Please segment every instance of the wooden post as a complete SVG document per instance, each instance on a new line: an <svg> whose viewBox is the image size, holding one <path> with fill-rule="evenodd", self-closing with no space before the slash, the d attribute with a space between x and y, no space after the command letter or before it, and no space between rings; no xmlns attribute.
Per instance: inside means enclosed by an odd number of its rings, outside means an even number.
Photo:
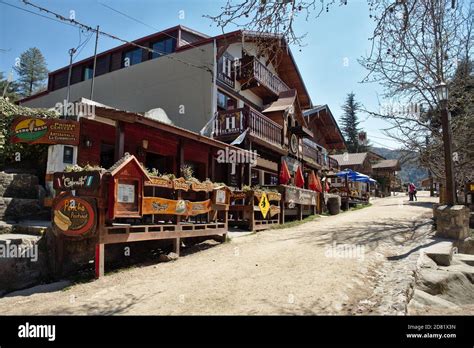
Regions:
<svg viewBox="0 0 474 348"><path fill-rule="evenodd" d="M124 129L124 125L122 121L117 121L116 124L115 148L114 156L114 160L117 161L124 156L124 152L125 140L124 135L125 137Z"/></svg>
<svg viewBox="0 0 474 348"><path fill-rule="evenodd" d="M180 256L180 239L179 237L174 239L173 240L173 249L175 253L179 256Z"/></svg>
<svg viewBox="0 0 474 348"><path fill-rule="evenodd" d="M298 204L298 217L300 221L303 219L303 206L302 204Z"/></svg>
<svg viewBox="0 0 474 348"><path fill-rule="evenodd" d="M104 275L104 262L105 260L104 256L105 247L104 249L105 244L101 243L97 243L96 245L95 254L95 276L97 279Z"/></svg>

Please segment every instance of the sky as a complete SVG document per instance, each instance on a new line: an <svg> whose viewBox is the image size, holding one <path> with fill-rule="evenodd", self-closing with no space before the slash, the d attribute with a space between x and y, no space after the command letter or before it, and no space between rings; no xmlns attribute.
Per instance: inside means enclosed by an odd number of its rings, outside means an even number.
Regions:
<svg viewBox="0 0 474 348"><path fill-rule="evenodd" d="M314 104L328 104L337 121L342 114L342 106L348 92L354 92L357 100L368 110L379 110L380 95L384 92L377 84L359 84L367 72L356 60L368 52L371 43L368 39L372 34L374 23L369 17L367 0L348 0L348 4L343 6L336 5L329 8L329 12L323 12L319 18L311 18L307 21L302 17L297 20L295 28L298 34L306 34L303 47L295 46L291 48L301 74ZM206 14L217 14L224 2L220 0L30 0L31 2L68 17L72 12L78 21L94 27L100 25L101 30L130 41L179 24L186 26L209 35L221 34L221 29L217 27L207 18L202 17ZM80 33L78 28L54 21L23 11L40 12L31 6L27 6L18 0L0 0L0 70L7 74L11 71L16 59L26 50L31 47L38 47L45 57L49 71L53 71L69 64L68 50L81 44L89 37L90 33ZM367 131L369 140L374 146L395 149L401 146L383 134L382 129L387 128L388 124L382 120L359 114L360 127ZM74 62L93 55L94 50L94 36L82 48L79 54L75 56ZM121 44L121 42L100 36L98 51L101 52ZM140 24L108 8L104 4L148 24ZM5 3L19 7L24 10L5 5Z"/></svg>

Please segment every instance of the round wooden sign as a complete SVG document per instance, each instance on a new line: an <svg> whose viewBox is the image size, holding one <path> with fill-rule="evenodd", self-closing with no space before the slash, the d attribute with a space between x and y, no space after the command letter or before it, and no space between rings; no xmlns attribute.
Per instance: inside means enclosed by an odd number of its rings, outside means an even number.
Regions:
<svg viewBox="0 0 474 348"><path fill-rule="evenodd" d="M87 234L90 234L94 232L96 227L96 210L94 201L81 198L70 195L66 195L59 198L53 207L53 225L57 231L67 236L74 237L81 237Z"/></svg>

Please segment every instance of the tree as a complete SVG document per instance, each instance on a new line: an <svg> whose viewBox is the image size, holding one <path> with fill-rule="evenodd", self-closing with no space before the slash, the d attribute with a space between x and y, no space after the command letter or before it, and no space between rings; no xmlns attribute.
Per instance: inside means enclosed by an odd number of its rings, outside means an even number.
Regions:
<svg viewBox="0 0 474 348"><path fill-rule="evenodd" d="M468 88L470 78L472 83L472 65L469 60L472 49L472 20L473 14L472 3L442 0L410 0L398 1L372 1L371 17L376 21L376 26L372 39L372 51L359 61L369 70L363 82L378 82L385 90L384 96L386 102L378 112L368 111L371 115L382 118L392 125L385 130L387 135L404 144L404 148L420 154L420 163L430 170L438 180L445 180L442 133L440 121L441 110L436 95L435 87L442 81L446 82L450 88L449 108L453 116L451 123L453 138L453 151L456 155L454 160L455 172L458 183L462 183L467 179L468 167L472 168L472 158L469 141L472 137L473 128L472 99L472 87Z"/></svg>
<svg viewBox="0 0 474 348"><path fill-rule="evenodd" d="M344 113L341 117L341 129L346 141L348 152L353 153L362 152L366 150L366 146L360 143L359 138L360 129L359 126L360 121L358 119L357 113L361 108L360 103L356 101L355 94L352 92L347 95L346 100L342 108L344 111Z"/></svg>
<svg viewBox="0 0 474 348"><path fill-rule="evenodd" d="M29 96L45 87L44 83L48 75L48 72L44 56L38 48L34 47L27 50L21 54L19 62L15 65L14 69L19 76L19 89L22 97Z"/></svg>
<svg viewBox="0 0 474 348"><path fill-rule="evenodd" d="M8 98L10 99L8 100L14 101L18 100L18 92L19 88L18 84L14 81L9 81L9 78L5 78L5 74L2 72L0 72L0 92L1 96Z"/></svg>

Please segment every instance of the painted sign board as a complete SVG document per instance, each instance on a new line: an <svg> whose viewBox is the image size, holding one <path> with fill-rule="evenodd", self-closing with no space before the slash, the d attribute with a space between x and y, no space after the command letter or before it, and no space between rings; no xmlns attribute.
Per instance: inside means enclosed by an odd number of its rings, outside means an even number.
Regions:
<svg viewBox="0 0 474 348"><path fill-rule="evenodd" d="M59 196L53 207L53 226L58 232L71 237L81 237L85 235L94 233L96 228L96 207L95 200L73 196L68 194L68 195Z"/></svg>
<svg viewBox="0 0 474 348"><path fill-rule="evenodd" d="M100 184L100 179L101 177L99 171L84 171L80 172L58 172L54 173L53 178L53 188L57 190L64 191L71 191L81 189L89 190L94 191L98 189Z"/></svg>
<svg viewBox="0 0 474 348"><path fill-rule="evenodd" d="M19 116L12 123L12 135L10 139L12 143L45 144L54 144L75 145L79 145L80 123L76 121L70 120L38 118L34 117Z"/></svg>
<svg viewBox="0 0 474 348"><path fill-rule="evenodd" d="M288 203L298 204L305 205L316 205L316 192L309 190L301 189L294 187L285 186L285 202Z"/></svg>
<svg viewBox="0 0 474 348"><path fill-rule="evenodd" d="M211 209L211 199L205 201L197 202L191 202L187 200L174 200L157 197L144 197L142 209L143 215L152 214L161 214L193 216L201 214L208 213Z"/></svg>

